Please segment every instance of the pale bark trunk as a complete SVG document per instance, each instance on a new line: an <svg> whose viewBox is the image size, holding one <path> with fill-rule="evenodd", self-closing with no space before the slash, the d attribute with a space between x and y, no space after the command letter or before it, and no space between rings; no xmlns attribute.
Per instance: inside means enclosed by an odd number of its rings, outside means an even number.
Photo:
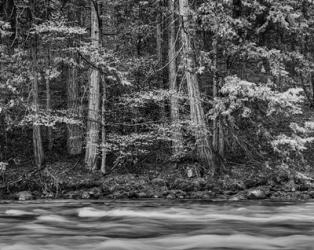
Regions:
<svg viewBox="0 0 314 250"><path fill-rule="evenodd" d="M97 163L97 158L99 142L99 122L100 88L99 83L100 77L99 70L92 68L90 76L89 97L88 112L86 149L85 158L85 162L88 168L92 170L96 169ZM99 22L97 14L97 3L94 4L91 0L91 37L92 43L95 49L99 48L100 44L100 37Z"/></svg>
<svg viewBox="0 0 314 250"><path fill-rule="evenodd" d="M216 77L217 65L217 40L214 36L212 44L213 55L212 70L213 78L212 76L213 84L213 99L217 98L218 90L218 86ZM218 152L219 144L219 118L217 117L215 117L213 121L213 149L217 152Z"/></svg>
<svg viewBox="0 0 314 250"><path fill-rule="evenodd" d="M177 75L176 52L176 36L175 13L175 0L168 0L168 7L170 12L169 23L168 53L169 73L169 87L171 92L172 92L170 100L171 116L171 120L173 128L172 131L172 145L173 153L176 154L181 153L183 145L182 144L182 139L181 128L179 122L179 101L177 95L178 88L177 87Z"/></svg>
<svg viewBox="0 0 314 250"><path fill-rule="evenodd" d="M160 13L157 14L156 23L157 21L156 28L156 49L158 64L159 66L162 62L162 14Z"/></svg>
<svg viewBox="0 0 314 250"><path fill-rule="evenodd" d="M32 54L33 60L33 86L32 90L33 94L33 107L34 111L33 132L33 146L35 163L38 168L42 166L44 159L44 153L42 143L41 131L40 127L37 123L39 116L39 96L38 98L39 92L38 84L37 61L37 55L36 48L33 48Z"/></svg>
<svg viewBox="0 0 314 250"><path fill-rule="evenodd" d="M310 98L311 98L310 102L313 107L314 105L314 77L313 73L309 73L310 90Z"/></svg>
<svg viewBox="0 0 314 250"><path fill-rule="evenodd" d="M71 65L73 66L69 66L68 71L67 95L68 109L72 117L76 119L80 119L81 115L80 111L79 92L79 88L77 80L77 70L75 65ZM66 126L68 131L67 140L67 149L69 154L72 155L78 155L82 153L82 143L83 145L82 136L82 132L83 132L80 126L75 124L70 124Z"/></svg>
<svg viewBox="0 0 314 250"><path fill-rule="evenodd" d="M194 31L191 27L191 15L189 7L189 0L179 0L180 10L180 14L182 18L181 36L183 48L183 56L185 69L185 73L187 84L190 103L190 113L192 124L195 128L194 134L195 132L197 154L198 158L202 161L207 163L209 168L213 171L216 167L215 159L213 154L212 145L209 139L209 135L208 135L204 112L202 105L200 90L195 68L196 68L196 64L191 40L194 33Z"/></svg>
<svg viewBox="0 0 314 250"><path fill-rule="evenodd" d="M48 116L52 115L51 114L51 98L50 87L50 83L49 76L47 76L46 79L46 111ZM47 129L48 135L48 150L51 151L53 146L52 129L49 125Z"/></svg>
<svg viewBox="0 0 314 250"><path fill-rule="evenodd" d="M164 59L163 52L163 34L162 30L163 16L161 12L161 10L158 10L156 21L156 45L157 63L157 67L162 67ZM163 100L161 103L161 118L162 122L165 122L166 120L166 110L165 103ZM163 79L164 75L163 77L164 70L162 70L158 78L159 84L159 88L162 89L166 86L165 85ZM161 8L162 7L162 3L160 2L159 4L159 8Z"/></svg>
<svg viewBox="0 0 314 250"><path fill-rule="evenodd" d="M308 73L307 81L308 81L310 86L309 87L309 92L310 90L309 97L309 101L311 106L314 106L314 74L311 72ZM314 59L314 55L313 57L312 53L308 52L308 57L311 61L312 60Z"/></svg>
<svg viewBox="0 0 314 250"><path fill-rule="evenodd" d="M225 144L224 135L223 122L222 118L220 118L218 123L219 131L219 146L218 151L221 158L222 159L224 159L225 155Z"/></svg>
<svg viewBox="0 0 314 250"><path fill-rule="evenodd" d="M102 153L101 168L101 172L105 175L107 171L106 166L106 146L105 148L106 142L106 136L105 121L106 103L106 84L105 80L103 80L102 97L102 115L101 122L102 130L101 128L102 136Z"/></svg>
<svg viewBox="0 0 314 250"><path fill-rule="evenodd" d="M213 120L213 148L217 154L218 153L223 159L224 155L224 134L221 117L219 116ZM220 88L219 83L217 80L217 44L218 42L216 37L214 37L213 40L212 44L213 54L213 63L212 68L213 78L213 97L214 99L218 97L218 95Z"/></svg>

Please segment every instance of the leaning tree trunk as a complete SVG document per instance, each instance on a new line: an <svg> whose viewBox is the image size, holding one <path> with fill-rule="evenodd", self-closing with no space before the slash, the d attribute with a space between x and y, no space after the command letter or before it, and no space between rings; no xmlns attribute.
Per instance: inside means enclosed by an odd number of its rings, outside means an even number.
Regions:
<svg viewBox="0 0 314 250"><path fill-rule="evenodd" d="M91 69L89 87L89 98L88 111L87 132L86 149L85 158L86 167L92 170L96 169L97 162L97 158L99 142L99 127L100 97L100 73L98 69ZM97 13L98 9L98 5L96 1L91 1L91 38L93 47L97 50L100 45L100 30L98 17Z"/></svg>
<svg viewBox="0 0 314 250"><path fill-rule="evenodd" d="M76 119L81 119L79 96L79 87L77 77L77 72L76 65L71 65L68 69L67 95L67 102L68 110L72 117ZM67 127L68 132L67 143L67 149L69 154L75 156L73 155L78 155L82 153L82 130L80 125L74 124L69 124Z"/></svg>
<svg viewBox="0 0 314 250"><path fill-rule="evenodd" d="M182 138L181 129L179 121L179 101L177 95L177 76L176 53L176 37L175 14L175 0L168 0L168 7L170 12L169 23L168 53L169 75L169 87L171 92L171 97L170 101L171 107L171 120L173 128L172 131L172 143L173 153L176 154L181 153L183 145L182 144Z"/></svg>
<svg viewBox="0 0 314 250"><path fill-rule="evenodd" d="M33 109L34 113L33 128L33 142L34 158L36 166L39 168L41 167L44 161L44 154L42 142L41 131L39 123L38 125L37 123L39 119L39 97L38 76L37 69L38 71L37 64L37 50L34 46L32 53L33 64L32 66L33 70L32 75L33 73L33 85L32 89L33 95Z"/></svg>
<svg viewBox="0 0 314 250"><path fill-rule="evenodd" d="M188 0L179 0L180 12L182 19L181 35L183 50L183 57L185 69L185 75L187 83L189 99L190 103L190 113L192 124L195 127L194 130L196 142L197 155L200 160L207 163L209 168L214 171L216 167L216 161L213 153L212 146L209 140L209 137L205 120L204 110L203 110L199 85L196 73L196 65L194 53L191 38L194 34L194 30L191 25L191 15Z"/></svg>

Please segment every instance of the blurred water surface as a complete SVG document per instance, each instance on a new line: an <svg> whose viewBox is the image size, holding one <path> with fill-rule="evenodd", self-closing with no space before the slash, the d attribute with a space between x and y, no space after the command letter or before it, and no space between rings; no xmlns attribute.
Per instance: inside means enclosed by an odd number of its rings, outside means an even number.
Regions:
<svg viewBox="0 0 314 250"><path fill-rule="evenodd" d="M278 249L305 250L314 249L314 202L302 203L249 202L238 203L186 201L187 202L166 201L39 201L34 202L12 203L0 202L0 250L87 250L164 250L239 249L255 249L266 250Z"/></svg>

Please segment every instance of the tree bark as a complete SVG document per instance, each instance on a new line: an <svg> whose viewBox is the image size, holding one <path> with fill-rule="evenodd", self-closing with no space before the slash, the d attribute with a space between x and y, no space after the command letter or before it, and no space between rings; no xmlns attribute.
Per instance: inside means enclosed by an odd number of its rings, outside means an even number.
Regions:
<svg viewBox="0 0 314 250"><path fill-rule="evenodd" d="M51 114L51 101L50 84L49 76L50 75L46 76L46 111L48 116L52 115ZM48 135L48 150L51 151L52 151L53 144L52 133L52 129L49 125L47 129Z"/></svg>
<svg viewBox="0 0 314 250"><path fill-rule="evenodd" d="M41 125L37 124L39 117L39 90L38 86L37 59L37 48L33 46L32 51L32 55L33 63L32 67L33 81L33 85L32 89L33 95L33 109L34 113L33 128L33 146L35 164L40 169L44 161L44 154L42 142L41 131L40 126Z"/></svg>
<svg viewBox="0 0 314 250"><path fill-rule="evenodd" d="M219 153L220 157L223 158L224 156L224 134L221 117L219 116L218 116L214 118L213 123L213 148L215 152ZM212 71L213 77L212 75L213 87L213 99L217 98L220 88L219 83L217 80L217 52L218 54L217 48L218 42L217 37L213 37L212 47L213 57L212 67Z"/></svg>
<svg viewBox="0 0 314 250"><path fill-rule="evenodd" d="M182 140L181 127L179 123L179 101L177 95L177 79L176 48L176 36L175 13L175 0L168 0L168 7L170 12L169 23L168 53L169 75L169 87L171 92L170 105L172 128L173 126L172 133L172 144L173 154L177 154L181 152L183 147Z"/></svg>
<svg viewBox="0 0 314 250"><path fill-rule="evenodd" d="M102 147L101 151L102 153L101 168L101 172L105 175L107 171L106 166L106 133L105 122L106 104L106 84L105 80L103 80L102 93L102 113L101 122L102 130L101 128L102 138Z"/></svg>
<svg viewBox="0 0 314 250"><path fill-rule="evenodd" d="M87 168L91 170L95 170L97 165L97 158L99 143L99 129L100 89L100 77L99 70L92 68L90 74L89 99L88 110L87 133L86 148L85 157L85 161ZM100 45L100 30L98 17L97 13L98 9L98 5L97 2L91 1L91 38L94 49L98 49Z"/></svg>
<svg viewBox="0 0 314 250"><path fill-rule="evenodd" d="M46 111L48 116L52 115L51 114L51 97L50 82L50 78L49 80L50 74L50 51L49 46L48 44L47 55L47 71L45 75L46 93ZM47 128L48 138L48 149L51 153L53 146L52 129L49 125Z"/></svg>
<svg viewBox="0 0 314 250"><path fill-rule="evenodd" d="M160 11L157 13L156 24L156 50L158 63L157 63L158 65L162 64L162 58L163 60L162 51L162 15Z"/></svg>
<svg viewBox="0 0 314 250"><path fill-rule="evenodd" d="M214 156L211 142L209 140L208 130L206 125L204 111L202 105L201 96L200 92L199 85L196 73L196 62L192 45L192 38L195 32L191 22L191 15L188 0L179 0L180 14L182 19L181 28L181 37L183 49L183 57L185 69L185 74L188 90L189 99L190 103L190 115L191 121L193 126L195 126L194 130L196 142L196 147L197 155L200 161L205 162L214 173L217 163Z"/></svg>
<svg viewBox="0 0 314 250"><path fill-rule="evenodd" d="M158 75L158 82L159 82L158 86L160 89L164 89L167 84L164 83L164 69L163 64L165 59L163 53L163 25L163 17L162 10L163 4L164 3L160 2L158 7L156 21L156 46L157 64L157 68L162 68L161 72ZM166 105L165 101L162 101L160 106L161 110L160 116L162 122L166 122L167 118L166 109Z"/></svg>
<svg viewBox="0 0 314 250"><path fill-rule="evenodd" d="M73 66L69 66L68 71L67 95L67 102L68 110L72 117L76 119L80 119L81 118L79 97L79 88L77 80L77 70L75 65L71 65ZM82 136L82 132L83 132L80 126L75 124L71 124L67 125L67 127L68 132L67 139L67 149L69 154L75 156L73 155L78 155L82 153L82 143L83 145Z"/></svg>
<svg viewBox="0 0 314 250"><path fill-rule="evenodd" d="M213 86L212 84L213 90L213 99L217 98L218 91L217 78L216 80L217 64L217 39L218 38L214 37L212 43L213 60L212 63L212 71L213 77L212 75ZM219 118L217 117L215 117L213 121L213 147L216 152L218 152L219 144Z"/></svg>

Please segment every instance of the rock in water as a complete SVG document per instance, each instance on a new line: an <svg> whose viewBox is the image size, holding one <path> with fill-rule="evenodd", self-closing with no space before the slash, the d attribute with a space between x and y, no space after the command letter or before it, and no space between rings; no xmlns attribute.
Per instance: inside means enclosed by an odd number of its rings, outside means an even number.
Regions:
<svg viewBox="0 0 314 250"><path fill-rule="evenodd" d="M21 201L32 200L33 198L33 196L31 192L27 191L23 191L16 194L18 200Z"/></svg>
<svg viewBox="0 0 314 250"><path fill-rule="evenodd" d="M258 190L254 190L248 191L247 196L250 199L265 199L266 197L266 195L264 191L262 190L256 189Z"/></svg>

